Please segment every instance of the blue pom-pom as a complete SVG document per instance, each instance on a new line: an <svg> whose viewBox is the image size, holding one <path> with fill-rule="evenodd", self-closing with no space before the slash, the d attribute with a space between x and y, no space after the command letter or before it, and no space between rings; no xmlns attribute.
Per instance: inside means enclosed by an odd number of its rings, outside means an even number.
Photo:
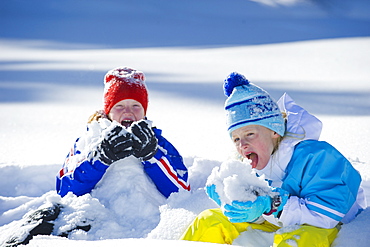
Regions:
<svg viewBox="0 0 370 247"><path fill-rule="evenodd" d="M242 75L236 72L232 72L227 78L224 82L224 92L227 97L229 97L235 87L243 85L248 85L249 83L249 81Z"/></svg>

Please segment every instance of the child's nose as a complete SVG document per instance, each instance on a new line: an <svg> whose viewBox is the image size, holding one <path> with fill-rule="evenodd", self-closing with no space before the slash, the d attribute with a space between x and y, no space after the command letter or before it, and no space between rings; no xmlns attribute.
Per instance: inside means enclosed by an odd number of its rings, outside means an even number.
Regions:
<svg viewBox="0 0 370 247"><path fill-rule="evenodd" d="M131 112L129 107L124 107L123 110L124 114L125 113Z"/></svg>
<svg viewBox="0 0 370 247"><path fill-rule="evenodd" d="M248 147L248 143L245 139L241 139L240 144L240 146L244 148L247 147Z"/></svg>

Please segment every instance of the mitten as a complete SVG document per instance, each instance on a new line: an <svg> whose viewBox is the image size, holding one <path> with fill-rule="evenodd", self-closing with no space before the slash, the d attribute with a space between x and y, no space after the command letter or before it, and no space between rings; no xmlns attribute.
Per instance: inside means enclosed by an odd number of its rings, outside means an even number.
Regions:
<svg viewBox="0 0 370 247"><path fill-rule="evenodd" d="M241 202L239 201L234 201L230 204L226 204L223 208L223 212L225 216L227 216L232 223L251 222L256 221L263 213L271 211L271 197L266 195L267 196L258 196L256 200L252 202L252 201Z"/></svg>
<svg viewBox="0 0 370 247"><path fill-rule="evenodd" d="M208 196L220 206L221 206L221 201L219 195L216 191L216 185L212 184L213 185L206 186L206 192Z"/></svg>
<svg viewBox="0 0 370 247"><path fill-rule="evenodd" d="M99 159L107 165L111 165L115 161L125 158L133 154L133 141L132 134L124 130L122 126L117 125L113 128L98 146Z"/></svg>
<svg viewBox="0 0 370 247"><path fill-rule="evenodd" d="M133 135L133 155L138 158L143 160L144 161L151 159L155 154L157 150L158 142L153 131L146 120L141 120L141 121L133 123L131 126L131 131Z"/></svg>
<svg viewBox="0 0 370 247"><path fill-rule="evenodd" d="M256 200L252 202L253 201L242 202L238 201L234 201L230 204L226 204L223 209L225 216L227 216L231 222L235 223L246 222L253 222L257 220L262 214L269 215L273 215L276 217L278 217L289 197L289 193L281 188L276 188L272 187L272 191L275 196L271 197L267 195L263 196L258 196Z"/></svg>

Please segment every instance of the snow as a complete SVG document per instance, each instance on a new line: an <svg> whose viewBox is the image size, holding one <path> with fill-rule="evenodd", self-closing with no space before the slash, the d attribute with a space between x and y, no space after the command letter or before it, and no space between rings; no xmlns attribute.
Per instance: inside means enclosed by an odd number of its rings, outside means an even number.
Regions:
<svg viewBox="0 0 370 247"><path fill-rule="evenodd" d="M217 206L203 191L210 172L234 154L225 126L223 81L230 72L236 71L243 74L253 83L265 89L277 100L285 91L299 104L318 117L324 123L320 140L328 141L344 154L361 173L367 198L370 202L370 156L367 139L370 134L370 32L369 1L363 0L326 1L284 0L255 1L241 0L136 1L132 0L78 1L15 0L0 2L0 33L0 113L3 117L0 124L0 235L25 214L46 202L61 202L69 206L58 222L58 230L72 225L80 218L95 219L90 233L75 232L72 240L54 236L38 236L28 246L96 246L113 245L214 246L206 243L187 243L178 239L192 219L203 210ZM105 176L133 176L141 181L144 187L135 187L132 178L126 183L114 183L114 179L108 180L92 193L79 198L69 195L61 199L54 193L55 176L75 139L85 130L87 118L96 110L102 108L103 78L107 71L122 65L131 66L145 73L150 98L148 116L181 153L189 170L191 193L183 192L175 194L165 200L145 186L149 183L136 167L113 166L115 173ZM370 229L370 211L367 207L353 222L343 225L334 246L367 246L370 239L367 233ZM249 246L268 246L271 234L251 231L242 235L234 244ZM134 192L140 189L144 197L134 197ZM266 242L260 240L264 235ZM122 204L126 207L117 209Z"/></svg>

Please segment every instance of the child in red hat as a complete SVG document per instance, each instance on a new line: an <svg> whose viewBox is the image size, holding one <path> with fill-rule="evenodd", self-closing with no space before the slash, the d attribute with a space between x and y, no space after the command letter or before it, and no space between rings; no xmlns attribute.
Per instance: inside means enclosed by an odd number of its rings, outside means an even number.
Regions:
<svg viewBox="0 0 370 247"><path fill-rule="evenodd" d="M158 212L153 208L158 208L171 193L181 190L191 190L188 181L188 172L181 156L174 146L162 136L162 130L152 127L151 121L147 120L146 115L148 104L148 93L145 83L145 75L140 71L126 67L119 67L109 71L105 76L104 83L103 110L98 111L89 118L87 131L77 139L66 158L62 168L57 175L56 184L56 191L61 197L61 203L47 202L36 210L29 212L21 219L13 223L19 227L19 231L6 234L0 241L0 245L15 246L29 243L33 236L54 234L67 237L78 231L92 232L91 228L101 227L95 217L102 217L94 211L71 213L79 216L72 219L64 217L70 213L71 204L78 203L78 197L90 193L85 198L91 196L98 200L103 199L102 207L110 209L109 214L116 218L116 227L123 227L119 224L136 224L128 227L152 227L151 216ZM143 226L138 226L136 221L144 221ZM135 217L135 221L129 221L130 217ZM133 208L140 213L132 213ZM103 202L108 197L108 202ZM84 214L88 215L87 219Z"/></svg>
<svg viewBox="0 0 370 247"><path fill-rule="evenodd" d="M181 156L172 144L163 137L161 130L151 127L151 122L146 119L146 115L148 104L148 93L143 72L127 67L119 67L107 72L104 79L104 109L93 114L89 120L89 129L87 135L92 143L86 146L87 139L78 139L68 155L64 164L57 176L57 191L62 197L70 191L79 196L90 192L101 179L111 164L119 160L134 156L142 162L144 170L154 183L158 190L166 197L180 189L189 190L187 169L184 164ZM90 132L100 132L92 138ZM85 176L75 176L81 173Z"/></svg>

